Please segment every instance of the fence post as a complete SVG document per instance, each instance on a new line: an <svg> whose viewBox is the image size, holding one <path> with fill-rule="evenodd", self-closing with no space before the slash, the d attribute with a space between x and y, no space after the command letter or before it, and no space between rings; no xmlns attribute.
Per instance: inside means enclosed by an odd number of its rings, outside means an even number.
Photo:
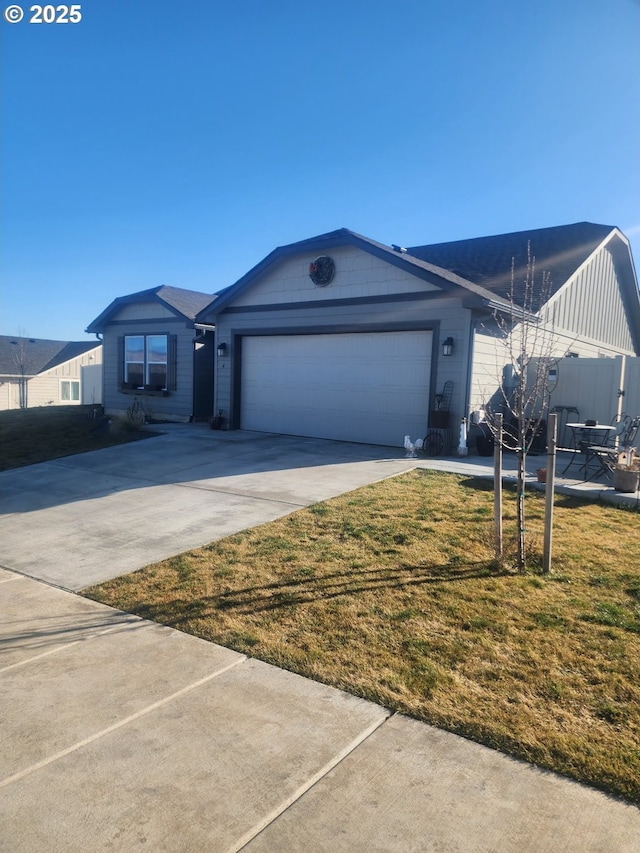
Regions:
<svg viewBox="0 0 640 853"><path fill-rule="evenodd" d="M547 574L551 571L553 522L556 458L557 436L557 414L553 413L548 417L547 452L547 462L545 507L543 566L543 573Z"/></svg>
<svg viewBox="0 0 640 853"><path fill-rule="evenodd" d="M495 433L494 456L494 510L495 532L495 555L498 560L502 560L503 550L503 531L502 508L502 453L503 431L503 415L500 413L495 415Z"/></svg>

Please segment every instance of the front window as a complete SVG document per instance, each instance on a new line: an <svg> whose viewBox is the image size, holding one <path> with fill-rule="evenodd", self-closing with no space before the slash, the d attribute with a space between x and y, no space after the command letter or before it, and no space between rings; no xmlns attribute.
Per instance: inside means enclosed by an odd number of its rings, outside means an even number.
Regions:
<svg viewBox="0 0 640 853"><path fill-rule="evenodd" d="M167 335L153 335L146 338L146 384L154 386L162 389L166 389L167 383Z"/></svg>
<svg viewBox="0 0 640 853"><path fill-rule="evenodd" d="M144 384L144 354L145 350L144 341L144 336L125 336L125 366L124 381L135 387L142 387Z"/></svg>
<svg viewBox="0 0 640 853"><path fill-rule="evenodd" d="M141 388L148 386L156 390L166 390L167 384L168 340L167 335L137 335L124 337L124 381L134 388Z"/></svg>

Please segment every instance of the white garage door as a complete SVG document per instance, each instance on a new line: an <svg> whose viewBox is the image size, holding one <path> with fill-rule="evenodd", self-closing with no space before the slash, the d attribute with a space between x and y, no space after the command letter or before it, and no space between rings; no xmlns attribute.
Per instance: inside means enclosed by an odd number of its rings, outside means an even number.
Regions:
<svg viewBox="0 0 640 853"><path fill-rule="evenodd" d="M245 337L242 344L241 425L243 429L380 444L401 447L406 433L413 438L425 436L427 422L432 334L425 331L374 333Z"/></svg>

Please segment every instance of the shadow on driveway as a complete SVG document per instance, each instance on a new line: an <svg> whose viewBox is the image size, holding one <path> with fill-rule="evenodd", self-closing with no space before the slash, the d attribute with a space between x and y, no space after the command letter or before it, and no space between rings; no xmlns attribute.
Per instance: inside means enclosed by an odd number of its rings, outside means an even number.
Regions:
<svg viewBox="0 0 640 853"><path fill-rule="evenodd" d="M67 589L78 590L234 533L279 518L301 508L413 468L416 460L404 459L404 450L324 440L244 432L216 432L200 424L174 425L163 436L4 472L0 476L4 529L0 565Z"/></svg>

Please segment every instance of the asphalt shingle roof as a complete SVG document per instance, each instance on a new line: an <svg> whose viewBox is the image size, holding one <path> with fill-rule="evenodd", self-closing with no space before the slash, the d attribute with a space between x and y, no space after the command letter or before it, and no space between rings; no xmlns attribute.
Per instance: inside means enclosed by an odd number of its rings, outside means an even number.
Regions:
<svg viewBox="0 0 640 853"><path fill-rule="evenodd" d="M156 289L156 295L163 301L193 321L199 312L214 300L214 295L163 285Z"/></svg>
<svg viewBox="0 0 640 853"><path fill-rule="evenodd" d="M569 278L611 232L615 226L581 222L572 224L407 248L407 253L415 257L446 269L502 297L508 297L510 293L512 258L515 266L514 285L514 296L516 304L522 305L525 278L527 269L527 250L528 244L535 262L535 282L541 284L543 273L549 273L551 295L564 285ZM537 311L540 306L535 304L527 307Z"/></svg>
<svg viewBox="0 0 640 853"><path fill-rule="evenodd" d="M37 339L14 336L0 336L0 375L7 376L23 375L28 376L34 376L80 355L99 346L99 341L88 341L74 342Z"/></svg>

